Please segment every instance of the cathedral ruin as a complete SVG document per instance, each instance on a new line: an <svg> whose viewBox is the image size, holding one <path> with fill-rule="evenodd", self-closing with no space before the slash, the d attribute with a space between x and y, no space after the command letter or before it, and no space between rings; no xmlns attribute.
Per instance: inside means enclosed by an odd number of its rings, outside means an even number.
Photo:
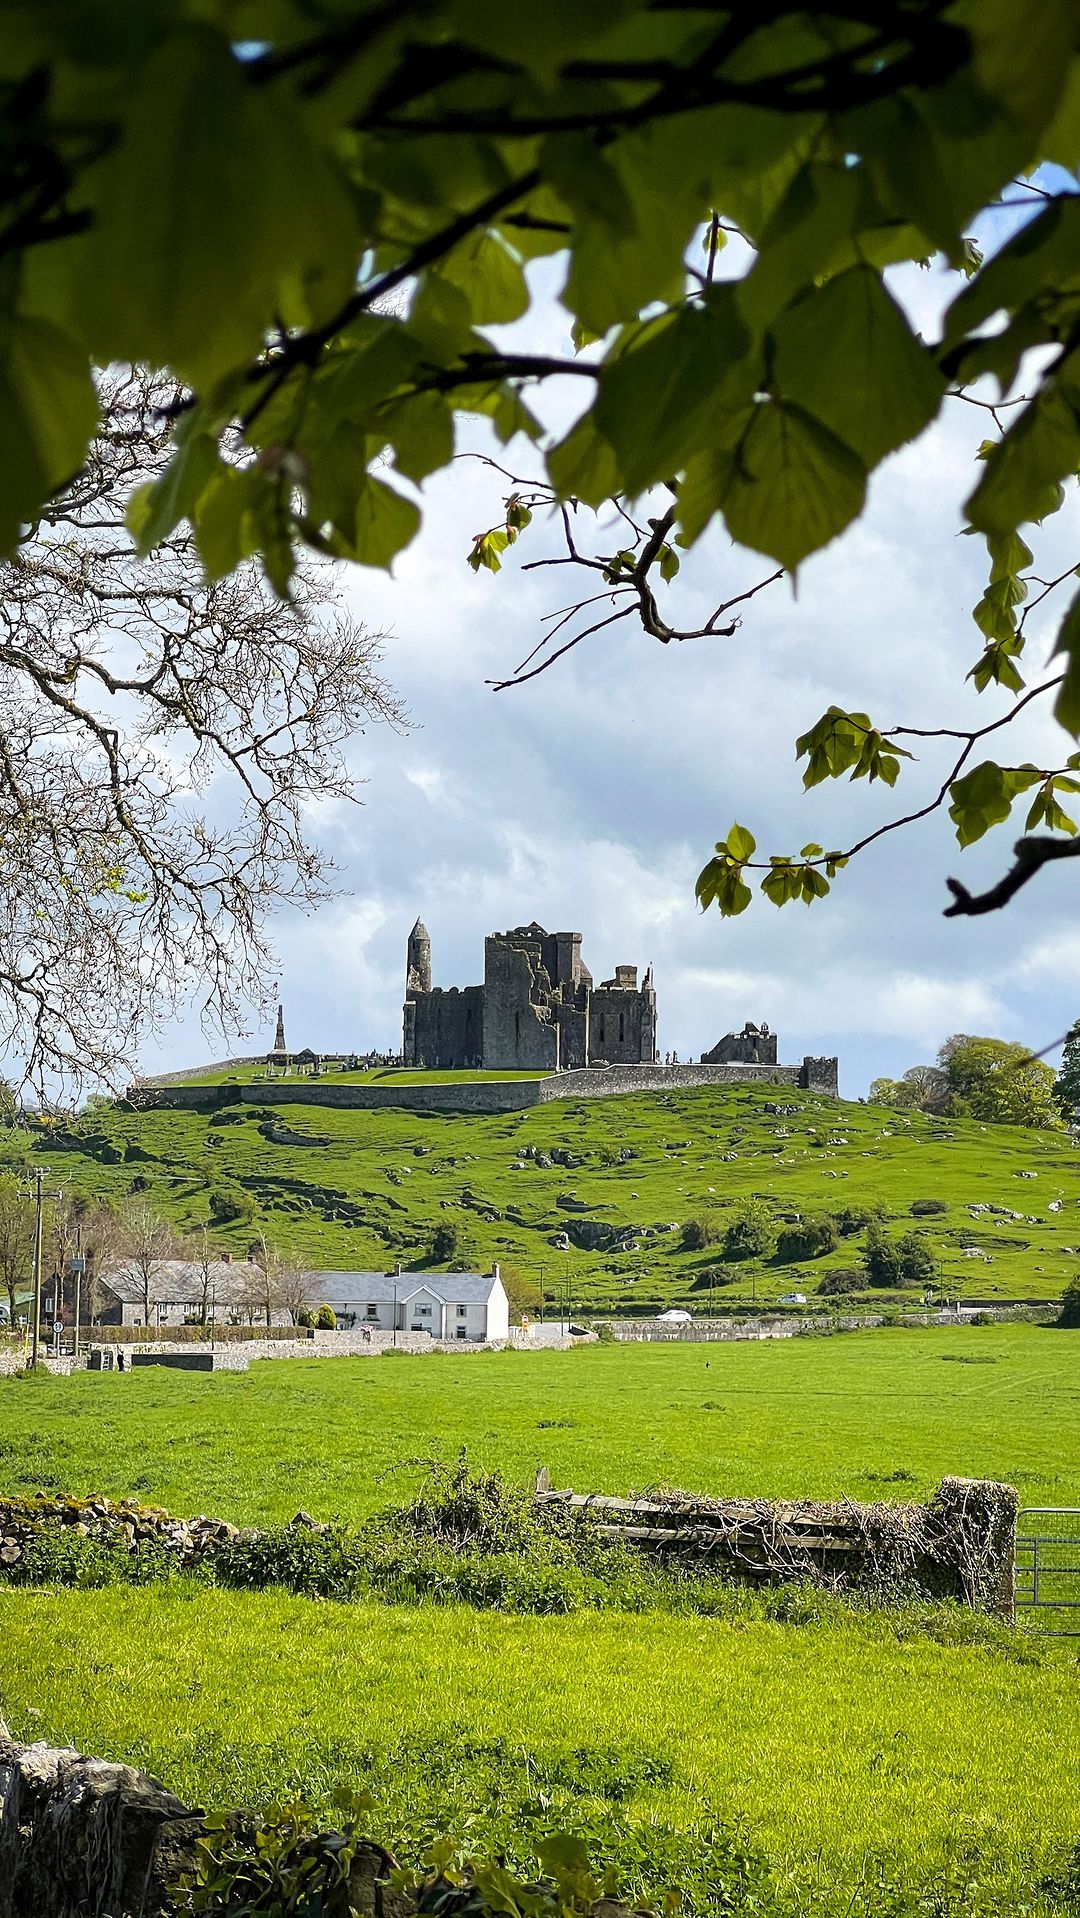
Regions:
<svg viewBox="0 0 1080 1918"><path fill-rule="evenodd" d="M433 988L430 937L419 918L408 938L403 1033L403 1064L438 1069L483 1068L489 1070L562 1071L594 1064L652 1064L656 1057L656 999L651 966L639 987L636 965L617 965L614 976L596 986L581 956L581 933L547 933L537 922L485 938L484 984L460 988Z"/></svg>

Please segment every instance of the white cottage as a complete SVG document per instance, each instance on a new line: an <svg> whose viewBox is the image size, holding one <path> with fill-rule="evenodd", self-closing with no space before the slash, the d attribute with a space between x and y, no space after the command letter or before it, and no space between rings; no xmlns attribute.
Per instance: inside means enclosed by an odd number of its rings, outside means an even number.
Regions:
<svg viewBox="0 0 1080 1918"><path fill-rule="evenodd" d="M332 1306L339 1328L348 1330L366 1327L376 1330L428 1333L435 1340L504 1341L509 1335L509 1308L497 1263L489 1274L442 1272L423 1275L413 1272L379 1273L363 1271L332 1271L317 1273L318 1300Z"/></svg>

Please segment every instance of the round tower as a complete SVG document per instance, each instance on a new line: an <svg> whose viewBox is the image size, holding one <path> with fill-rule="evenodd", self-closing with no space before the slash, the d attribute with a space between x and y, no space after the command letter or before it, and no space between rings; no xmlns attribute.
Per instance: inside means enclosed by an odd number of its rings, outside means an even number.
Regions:
<svg viewBox="0 0 1080 1918"><path fill-rule="evenodd" d="M407 964L406 997L431 992L431 946L429 934L419 917L409 936L407 947Z"/></svg>

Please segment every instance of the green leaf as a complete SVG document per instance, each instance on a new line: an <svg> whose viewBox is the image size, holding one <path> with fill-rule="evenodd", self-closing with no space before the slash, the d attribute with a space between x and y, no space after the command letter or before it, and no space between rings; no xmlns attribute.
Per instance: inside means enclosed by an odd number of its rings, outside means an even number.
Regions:
<svg viewBox="0 0 1080 1918"><path fill-rule="evenodd" d="M634 494L681 471L690 453L715 441L720 415L751 399L758 379L757 357L751 337L738 314L732 287L715 288L703 306L686 307L651 324L640 343L604 362L595 413L598 428L616 452L624 488Z"/></svg>
<svg viewBox="0 0 1080 1918"><path fill-rule="evenodd" d="M365 565L390 570L395 557L415 536L420 526L420 513L415 505L381 481L365 476L358 492L353 533L348 545L348 556Z"/></svg>
<svg viewBox="0 0 1080 1918"><path fill-rule="evenodd" d="M453 414L442 397L434 393L415 393L379 410L375 422L377 430L384 433L394 450L394 468L416 484L448 464L454 456L455 434Z"/></svg>
<svg viewBox="0 0 1080 1918"><path fill-rule="evenodd" d="M719 452L697 469L692 486L680 493L680 519L687 537L705 502L722 511L732 538L775 559L792 570L808 555L825 545L858 516L865 497L865 470L855 454L813 417L792 404L770 400L755 405L736 448Z"/></svg>
<svg viewBox="0 0 1080 1918"><path fill-rule="evenodd" d="M1058 722L1075 737L1080 737L1080 592L1078 592L1068 606L1057 633L1053 657L1065 655L1066 663L1064 681L1056 697L1054 715Z"/></svg>
<svg viewBox="0 0 1080 1918"><path fill-rule="evenodd" d="M869 467L922 431L938 412L946 384L927 349L916 339L902 313L872 268L858 265L811 292L780 316L773 329L773 376L776 390L783 399L794 401L830 429Z"/></svg>
<svg viewBox="0 0 1080 1918"><path fill-rule="evenodd" d="M251 475L219 463L218 469L197 499L194 509L195 534L204 568L209 579L217 580L225 577L256 551L257 533L251 510L252 495Z"/></svg>
<svg viewBox="0 0 1080 1918"><path fill-rule="evenodd" d="M736 824L731 829L727 837L726 848L730 857L741 863L751 858L756 849L756 840L748 830Z"/></svg>
<svg viewBox="0 0 1080 1918"><path fill-rule="evenodd" d="M0 551L9 552L17 545L22 524L35 518L42 503L79 472L97 417L97 402L85 349L47 318L19 317L0 322Z"/></svg>
<svg viewBox="0 0 1080 1918"><path fill-rule="evenodd" d="M1080 468L1080 423L1075 410L1062 393L1049 386L1019 414L986 459L984 474L965 507L972 525L989 534L1006 535L1024 523L1040 521L1062 504L1060 481Z"/></svg>
<svg viewBox="0 0 1080 1918"><path fill-rule="evenodd" d="M546 458L547 473L559 499L576 499L597 508L619 490L619 473L613 449L598 431L594 410L589 410L561 441L548 451Z"/></svg>
<svg viewBox="0 0 1080 1918"><path fill-rule="evenodd" d="M438 276L458 287L468 300L472 318L478 324L508 323L523 316L529 305L529 294L520 262L499 237L481 232L455 248L439 265Z"/></svg>
<svg viewBox="0 0 1080 1918"><path fill-rule="evenodd" d="M685 248L703 210L697 197L658 177L653 155L653 136L648 130L623 137L605 157L596 150L587 168L575 160L553 177L551 156L544 157L547 173L572 208L577 221L563 301L573 316L595 335L602 337L612 326L634 318L654 301L669 306L683 294L682 262ZM598 205L596 182L589 172L598 165L615 177L619 191L604 208ZM561 138L550 143L552 153L563 143Z"/></svg>
<svg viewBox="0 0 1080 1918"><path fill-rule="evenodd" d="M137 488L128 502L126 520L141 556L149 555L185 519L194 521L198 503L207 485L218 471L220 462L217 438L206 430L198 413L194 410L183 417L173 436L174 453L161 478Z"/></svg>
<svg viewBox="0 0 1080 1918"><path fill-rule="evenodd" d="M988 760L980 764L969 774L953 782L950 788L952 798L949 813L956 827L956 836L961 847L974 843L993 827L1006 821L1017 795L1041 782L1043 776L1036 767L1029 765L1010 769Z"/></svg>
<svg viewBox="0 0 1080 1918"><path fill-rule="evenodd" d="M169 365L199 385L255 354L276 318L295 325L326 314L345 296L355 271L357 239L354 217L342 180L283 95L250 86L225 35L203 24L181 24L156 46L131 85L119 139L96 176L94 223L79 256L71 309L100 356Z"/></svg>

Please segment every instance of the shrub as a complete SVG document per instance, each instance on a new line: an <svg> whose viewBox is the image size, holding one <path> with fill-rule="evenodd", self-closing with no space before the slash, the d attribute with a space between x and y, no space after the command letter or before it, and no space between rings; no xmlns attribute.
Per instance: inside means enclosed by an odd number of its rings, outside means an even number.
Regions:
<svg viewBox="0 0 1080 1918"><path fill-rule="evenodd" d="M454 1257L459 1247L459 1228L453 1223L444 1221L437 1225L432 1235L429 1250L430 1259L437 1263L444 1263Z"/></svg>
<svg viewBox="0 0 1080 1918"><path fill-rule="evenodd" d="M307 1305L301 1306L297 1314L296 1323L299 1328L307 1329L312 1327L313 1322L311 1310Z"/></svg>
<svg viewBox="0 0 1080 1918"><path fill-rule="evenodd" d="M833 1215L836 1228L841 1237L852 1237L872 1222L880 1221L882 1214L879 1207L869 1207L849 1206L839 1210Z"/></svg>
<svg viewBox="0 0 1080 1918"><path fill-rule="evenodd" d="M316 1310L312 1323L317 1330L335 1330L337 1325L336 1316L330 1304L322 1303Z"/></svg>
<svg viewBox="0 0 1080 1918"><path fill-rule="evenodd" d="M870 1284L879 1287L895 1287L901 1283L901 1270L896 1247L886 1236L880 1224L872 1219L867 1228L863 1251L863 1258L866 1277Z"/></svg>
<svg viewBox="0 0 1080 1918"><path fill-rule="evenodd" d="M209 1202L210 1215L214 1222L220 1224L236 1221L251 1222L256 1216L256 1207L252 1195L238 1186L216 1186L210 1189Z"/></svg>
<svg viewBox="0 0 1080 1918"><path fill-rule="evenodd" d="M948 1209L947 1202L936 1199L920 1199L912 1202L909 1209L912 1216L920 1217L944 1214Z"/></svg>
<svg viewBox="0 0 1080 1918"><path fill-rule="evenodd" d="M902 1284L918 1287L926 1286L935 1279L937 1268L935 1258L929 1246L916 1232L910 1232L901 1238L896 1248L896 1252Z"/></svg>
<svg viewBox="0 0 1080 1918"><path fill-rule="evenodd" d="M1080 1329L1080 1277L1074 1277L1066 1286L1062 1294L1060 1308L1056 1324L1060 1327L1070 1329Z"/></svg>
<svg viewBox="0 0 1080 1918"><path fill-rule="evenodd" d="M726 1258L737 1259L765 1256L773 1247L773 1227L768 1209L760 1200L748 1199L740 1203L726 1229L724 1237L724 1250Z"/></svg>
<svg viewBox="0 0 1080 1918"><path fill-rule="evenodd" d="M681 1232L680 1249L684 1251L695 1251L705 1249L716 1240L717 1230L712 1221L701 1219L691 1219L684 1222Z"/></svg>
<svg viewBox="0 0 1080 1918"><path fill-rule="evenodd" d="M700 1269L692 1281L695 1290L710 1289L714 1287L723 1287L733 1284L739 1276L737 1268L726 1264L707 1265Z"/></svg>
<svg viewBox="0 0 1080 1918"><path fill-rule="evenodd" d="M866 1275L861 1269L854 1267L833 1268L824 1273L817 1287L818 1294L822 1296L845 1296L856 1293L862 1289L866 1281Z"/></svg>
<svg viewBox="0 0 1080 1918"><path fill-rule="evenodd" d="M815 1258L835 1250L838 1242L837 1228L833 1219L827 1216L805 1218L798 1223L783 1227L777 1237L776 1254L781 1262Z"/></svg>

